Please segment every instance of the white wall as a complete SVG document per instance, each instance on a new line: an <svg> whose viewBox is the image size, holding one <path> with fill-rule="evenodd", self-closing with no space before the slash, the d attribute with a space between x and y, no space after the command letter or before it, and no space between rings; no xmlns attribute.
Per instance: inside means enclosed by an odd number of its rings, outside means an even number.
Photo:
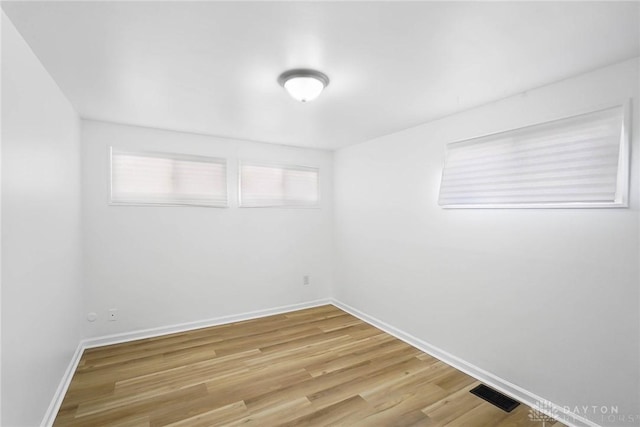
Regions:
<svg viewBox="0 0 640 427"><path fill-rule="evenodd" d="M638 60L632 60L338 151L335 155L336 268L334 291L335 298L559 405L618 405L621 414L640 416L639 367L640 357L638 167ZM446 142L492 133L581 112L634 97L631 194L630 209L444 210L436 204ZM583 414L602 425L609 424L599 415Z"/></svg>
<svg viewBox="0 0 640 427"><path fill-rule="evenodd" d="M328 297L331 282L333 157L332 152L288 147L92 121L83 121L82 132L83 151L85 280L87 296L86 311L99 314L95 323L86 322L86 336L91 337L201 320L310 301ZM121 148L194 154L228 158L230 208L108 206L108 149L110 145ZM322 209L237 208L237 159L316 166L320 168ZM106 318L109 308L119 309L119 320L110 323ZM311 285L303 286L303 275L310 275Z"/></svg>
<svg viewBox="0 0 640 427"><path fill-rule="evenodd" d="M330 295L560 405L616 405L622 414L640 415L640 324L638 194L638 120L634 120L631 208L627 209L587 210L442 210L436 203L445 143L580 112L632 97L637 118L639 61L627 62L336 152L335 216L333 210L333 153L90 121L82 121L82 158L77 115L3 13L2 20L2 249L2 425L37 425L45 411L85 327L84 335L90 337L181 323L310 301ZM237 159L319 166L323 201L321 209L238 209L236 180L230 180L230 209L108 206L108 146L123 148L190 153L229 158L230 176L237 174ZM82 242L80 230L80 159L82 163ZM107 322L107 309L118 308L119 321ZM82 320L90 310L99 314L95 323ZM302 287L302 275L311 275L311 286ZM608 424L597 415L585 414L600 424ZM84 289L80 272L84 264ZM80 243L85 251L81 264Z"/></svg>
<svg viewBox="0 0 640 427"><path fill-rule="evenodd" d="M79 120L74 110L6 16L2 13L2 305L2 426L33 426L39 424L81 338L81 313L82 307L80 237L80 171Z"/></svg>

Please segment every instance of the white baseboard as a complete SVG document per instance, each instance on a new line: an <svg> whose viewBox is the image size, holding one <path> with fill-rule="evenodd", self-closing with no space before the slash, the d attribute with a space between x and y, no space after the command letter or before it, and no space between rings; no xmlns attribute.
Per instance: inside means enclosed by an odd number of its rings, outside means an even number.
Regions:
<svg viewBox="0 0 640 427"><path fill-rule="evenodd" d="M331 304L372 325L418 349L436 358L493 388L529 406L547 414L572 427L602 427L592 421L587 419L545 399L493 374L482 369L395 327L342 302L332 299Z"/></svg>
<svg viewBox="0 0 640 427"><path fill-rule="evenodd" d="M331 300L327 298L307 302L248 312L235 315L224 316L200 321L190 322L111 335L85 339L80 342L59 385L40 426L45 427L52 426L82 355L85 349L121 343L186 331L264 317L324 305L331 304Z"/></svg>
<svg viewBox="0 0 640 427"><path fill-rule="evenodd" d="M599 425L583 417L568 411L559 405L554 404L516 385L465 361L443 350L386 323L355 308L334 299L322 299L304 303L296 304L197 321L86 339L80 342L58 387L41 425L45 427L52 426L85 348L90 348L126 342L180 332L259 318L323 305L331 304L339 308L426 353L471 376L497 390L529 406L540 410L557 418L571 427L600 427ZM538 402L544 402L544 406L536 408Z"/></svg>
<svg viewBox="0 0 640 427"><path fill-rule="evenodd" d="M43 426L52 426L56 416L59 410L80 360L84 350L83 342L81 341L78 345L64 374L51 402L40 425Z"/></svg>
<svg viewBox="0 0 640 427"><path fill-rule="evenodd" d="M322 305L331 304L331 300L327 298L308 302L248 312L235 315L224 316L198 321L190 322L147 329L110 335L85 339L84 341L85 348L90 348L121 343L142 339L155 337L169 334L183 332L201 328L214 326L259 318Z"/></svg>

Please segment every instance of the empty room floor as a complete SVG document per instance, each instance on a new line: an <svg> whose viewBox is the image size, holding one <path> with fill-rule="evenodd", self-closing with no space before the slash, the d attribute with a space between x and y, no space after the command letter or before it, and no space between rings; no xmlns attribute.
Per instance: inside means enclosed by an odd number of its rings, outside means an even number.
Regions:
<svg viewBox="0 0 640 427"><path fill-rule="evenodd" d="M75 373L55 422L55 426L225 426L246 425L273 426L277 425L352 426L538 426L543 424L530 418L530 408L522 404L509 414L468 392L480 383L471 377L333 306L328 305L263 318L86 350ZM546 426L560 427L562 423L546 421Z"/></svg>

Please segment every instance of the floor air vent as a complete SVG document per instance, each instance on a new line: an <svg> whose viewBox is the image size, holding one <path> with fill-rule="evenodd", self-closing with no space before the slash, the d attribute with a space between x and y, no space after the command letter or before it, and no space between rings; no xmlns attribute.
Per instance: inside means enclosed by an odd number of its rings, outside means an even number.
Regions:
<svg viewBox="0 0 640 427"><path fill-rule="evenodd" d="M510 412L518 406L519 402L516 401L501 393L482 384L469 391L473 394L481 398L505 411Z"/></svg>

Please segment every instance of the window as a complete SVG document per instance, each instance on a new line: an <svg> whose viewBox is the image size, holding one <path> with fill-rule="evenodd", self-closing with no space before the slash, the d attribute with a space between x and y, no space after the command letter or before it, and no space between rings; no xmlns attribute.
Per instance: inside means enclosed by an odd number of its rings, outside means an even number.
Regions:
<svg viewBox="0 0 640 427"><path fill-rule="evenodd" d="M439 205L449 208L475 208L626 207L628 202L628 130L626 122L627 108L621 106L487 136L448 144L439 197Z"/></svg>
<svg viewBox="0 0 640 427"><path fill-rule="evenodd" d="M248 163L242 162L240 166L240 207L319 207L319 169L310 167L287 165L271 165Z"/></svg>
<svg viewBox="0 0 640 427"><path fill-rule="evenodd" d="M111 148L111 203L131 205L175 205L221 207L227 207L226 159L169 153L127 151Z"/></svg>

